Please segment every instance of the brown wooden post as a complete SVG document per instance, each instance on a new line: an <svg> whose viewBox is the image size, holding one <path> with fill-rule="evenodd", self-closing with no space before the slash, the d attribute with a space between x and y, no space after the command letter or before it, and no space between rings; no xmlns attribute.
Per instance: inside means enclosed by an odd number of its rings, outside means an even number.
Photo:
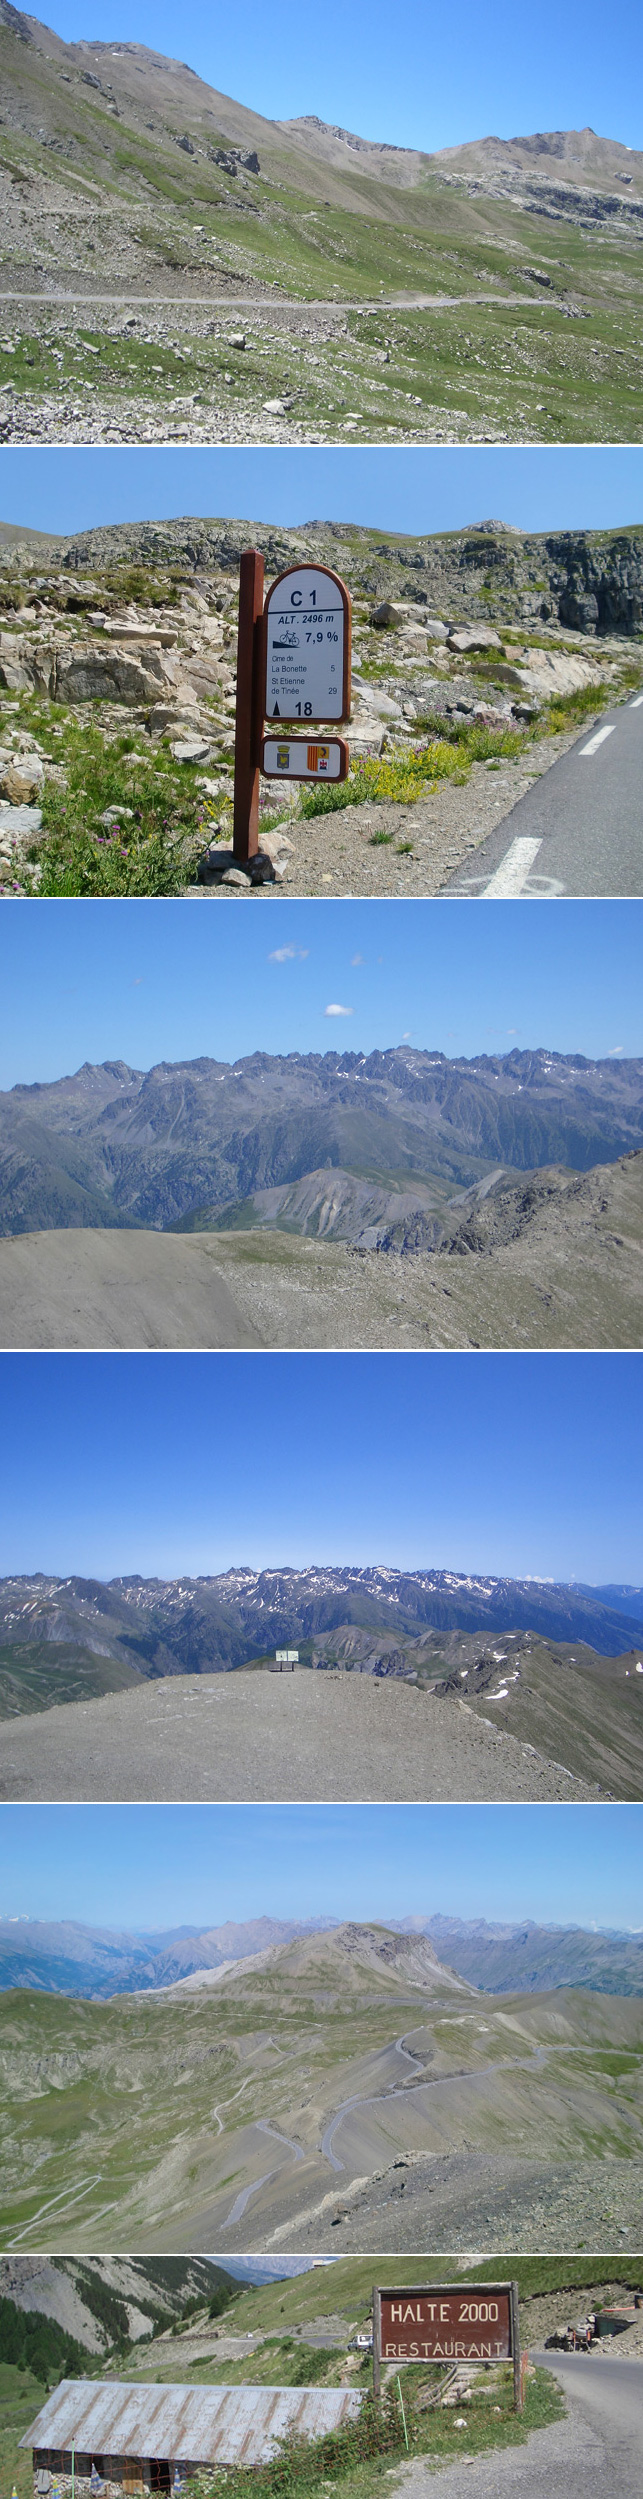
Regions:
<svg viewBox="0 0 643 2499"><path fill-rule="evenodd" d="M518 2284L514 2281L510 2286L511 2319L512 2331L514 2397L514 2412L520 2412L523 2407L523 2385L521 2365L519 2300Z"/></svg>
<svg viewBox="0 0 643 2499"><path fill-rule="evenodd" d="M258 853L260 753L263 724L261 665L264 564L263 556L255 548L243 551L240 562L235 754L233 855L238 862L245 862Z"/></svg>
<svg viewBox="0 0 643 2499"><path fill-rule="evenodd" d="M375 2400L379 2400L381 2391L381 2297L379 2287L374 2287L372 2303L373 2357L373 2395Z"/></svg>

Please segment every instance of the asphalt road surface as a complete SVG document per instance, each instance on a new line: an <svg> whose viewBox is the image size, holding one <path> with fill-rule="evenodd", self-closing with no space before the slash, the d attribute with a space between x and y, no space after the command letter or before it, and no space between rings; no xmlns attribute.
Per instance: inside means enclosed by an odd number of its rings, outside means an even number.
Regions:
<svg viewBox="0 0 643 2499"><path fill-rule="evenodd" d="M603 714L599 724L585 731L568 751L540 777L479 848L466 878L460 871L444 891L484 899L554 899L566 896L643 896L643 693Z"/></svg>
<svg viewBox="0 0 643 2499"><path fill-rule="evenodd" d="M464 2459L439 2472L440 2499L640 2499L643 2482L643 2363L537 2353L532 2356L553 2369L564 2388L569 2411L566 2420L533 2433L524 2447L499 2451L465 2463ZM418 2460L402 2471L394 2487L407 2499L435 2499L435 2475ZM462 2434L466 2453L466 2429Z"/></svg>

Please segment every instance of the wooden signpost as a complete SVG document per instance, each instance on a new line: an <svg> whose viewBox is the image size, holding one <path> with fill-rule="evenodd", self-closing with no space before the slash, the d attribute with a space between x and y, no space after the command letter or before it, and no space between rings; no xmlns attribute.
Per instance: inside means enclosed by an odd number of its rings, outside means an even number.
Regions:
<svg viewBox="0 0 643 2499"><path fill-rule="evenodd" d="M373 2288L373 2393L380 2396L382 2362L401 2365L466 2362L482 2364L509 2359L513 2361L514 2411L523 2409L523 2389L521 2368L518 2285L514 2282L472 2284L458 2284L401 2289Z"/></svg>
<svg viewBox="0 0 643 2499"><path fill-rule="evenodd" d="M345 739L298 739L285 734L292 723L308 729L347 720L350 711L351 605L348 588L329 568L312 564L292 566L273 583L264 602L264 561L258 550L248 549L241 556L237 666L233 859L244 866L259 856L259 793L261 773L279 779L341 782L347 777L350 757ZM270 724L271 734L264 737L264 722Z"/></svg>
<svg viewBox="0 0 643 2499"><path fill-rule="evenodd" d="M244 862L256 855L259 847L258 835L261 737L264 717L262 698L261 635L263 608L264 565L262 554L250 548L241 555L240 569L235 750L233 855L235 860Z"/></svg>

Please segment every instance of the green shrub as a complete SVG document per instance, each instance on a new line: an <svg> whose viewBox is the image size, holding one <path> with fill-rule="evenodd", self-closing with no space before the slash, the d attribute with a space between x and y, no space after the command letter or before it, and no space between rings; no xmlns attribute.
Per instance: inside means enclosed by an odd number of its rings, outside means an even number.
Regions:
<svg viewBox="0 0 643 2499"><path fill-rule="evenodd" d="M42 805L44 832L36 854L41 873L37 888L40 896L139 896L172 895L180 892L193 873L203 844L202 809L193 771L183 766L178 789L168 753L152 756L140 763L128 760L134 744L130 735L106 746L96 722L67 724L64 756L68 777L66 789L46 780ZM118 805L124 812L107 828L101 821L104 811Z"/></svg>
<svg viewBox="0 0 643 2499"><path fill-rule="evenodd" d="M369 802L411 803L422 794L427 785L434 785L442 778L458 778L458 759L448 741L437 736L422 747L393 751L380 757L360 757L352 767L347 781L335 788L324 787L307 791L302 801L301 814L309 817L338 807Z"/></svg>
<svg viewBox="0 0 643 2499"><path fill-rule="evenodd" d="M557 695L551 698L545 720L546 733L553 735L577 725L582 726L586 719L608 705L614 698L613 689L597 684L575 689L566 695Z"/></svg>
<svg viewBox="0 0 643 2499"><path fill-rule="evenodd" d="M363 802L413 804L428 789L447 779L460 783L466 781L471 763L498 757L515 758L524 750L525 734L517 729L492 729L481 722L457 724L440 719L421 722L425 742L414 747L394 750L380 757L357 758L344 784L307 789L301 801L301 816L309 818Z"/></svg>
<svg viewBox="0 0 643 2499"><path fill-rule="evenodd" d="M387 2457L402 2464L407 2454L397 2380L385 2387L379 2406L369 2394L364 2397L359 2415L325 2436L310 2441L293 2432L284 2439L274 2457L260 2468L235 2467L203 2477L193 2484L193 2499L218 2491L225 2483L225 2499L298 2499L327 2489L329 2479L347 2487L348 2499L368 2499L384 2484ZM531 2430L562 2417L565 2398L550 2372L539 2368L527 2381L524 2413L514 2414L511 2366L493 2384L493 2404L488 2400L490 2389L480 2381L467 2408L466 2436L467 2452L486 2453L495 2448L524 2443ZM400 2372L409 2452L440 2464L455 2461L462 2443L455 2410L424 2409L419 2371L411 2369ZM433 2395L437 2391L435 2373L425 2372Z"/></svg>

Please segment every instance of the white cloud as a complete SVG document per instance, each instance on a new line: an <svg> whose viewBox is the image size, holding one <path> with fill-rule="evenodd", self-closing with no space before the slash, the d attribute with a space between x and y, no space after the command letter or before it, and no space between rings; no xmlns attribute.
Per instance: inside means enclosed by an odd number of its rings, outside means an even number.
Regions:
<svg viewBox="0 0 643 2499"><path fill-rule="evenodd" d="M358 967L363 965L365 960L361 954L357 953L351 959L351 965L353 968Z"/></svg>
<svg viewBox="0 0 643 2499"><path fill-rule="evenodd" d="M291 960L307 960L309 950L289 945L275 950L269 954L268 960L279 963Z"/></svg>
<svg viewBox="0 0 643 2499"><path fill-rule="evenodd" d="M624 1045L616 1045L607 1052L608 1057L615 1057L624 1054Z"/></svg>
<svg viewBox="0 0 643 2499"><path fill-rule="evenodd" d="M352 1015L353 1009L337 1003L331 1003L325 1008L324 1013L326 1017L348 1017Z"/></svg>

